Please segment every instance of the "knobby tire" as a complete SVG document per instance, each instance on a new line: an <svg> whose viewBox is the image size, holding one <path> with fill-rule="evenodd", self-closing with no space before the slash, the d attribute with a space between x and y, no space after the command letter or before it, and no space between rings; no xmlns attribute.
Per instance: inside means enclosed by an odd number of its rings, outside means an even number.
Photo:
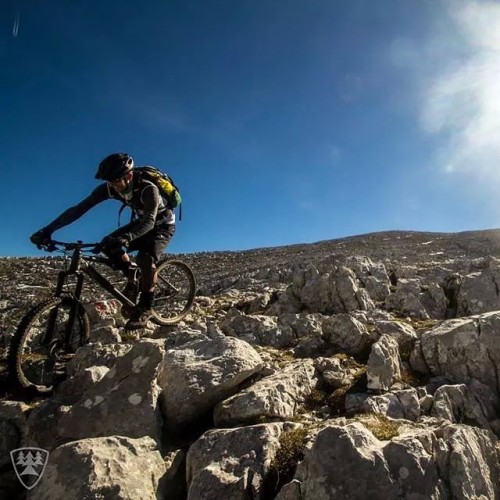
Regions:
<svg viewBox="0 0 500 500"><path fill-rule="evenodd" d="M188 314L193 304L196 292L196 280L192 269L185 263L179 260L166 260L157 265L157 273L158 277L157 288L157 296L155 299L156 303L164 301L166 305L162 306L153 305L153 315L152 320L160 325L169 325L177 323ZM184 290L184 296L179 299L175 304L179 311L173 310L173 302L176 294L174 294L170 303L166 302L171 299L162 297L164 290L165 283L168 283L169 277L174 271L178 272L186 282L187 290ZM160 309L165 309L164 314Z"/></svg>
<svg viewBox="0 0 500 500"><path fill-rule="evenodd" d="M36 384L27 377L23 369L23 358L29 337L36 337L37 331L32 327L39 318L61 307L66 308L70 308L76 304L76 310L77 312L73 329L71 336L73 341L72 346L76 348L84 344L88 341L90 333L90 325L88 316L82 305L73 298L65 297L52 297L34 306L22 319L12 339L9 350L8 357L8 366L9 374L14 385L21 389L26 390L33 395L45 395L52 392L53 385ZM77 327L76 336L74 332ZM34 336L29 334L34 332Z"/></svg>

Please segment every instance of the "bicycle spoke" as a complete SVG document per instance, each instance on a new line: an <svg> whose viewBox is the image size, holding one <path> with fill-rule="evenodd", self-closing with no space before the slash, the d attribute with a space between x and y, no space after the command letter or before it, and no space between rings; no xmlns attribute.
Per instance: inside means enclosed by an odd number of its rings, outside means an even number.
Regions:
<svg viewBox="0 0 500 500"><path fill-rule="evenodd" d="M23 318L13 339L9 353L9 370L19 385L25 388L32 388L39 393L45 393L51 390L55 382L65 375L65 366L77 348L85 342L88 337L89 330L88 319L80 306L70 299L60 299L56 298L47 300L34 308ZM79 307L72 329L68 332L68 323L71 311L75 307Z"/></svg>
<svg viewBox="0 0 500 500"><path fill-rule="evenodd" d="M172 324L178 321L187 314L192 305L195 293L195 281L194 276L191 270L187 265L180 261L173 260L164 262L158 266L157 281L157 285L154 302L154 317L157 322L161 324Z"/></svg>

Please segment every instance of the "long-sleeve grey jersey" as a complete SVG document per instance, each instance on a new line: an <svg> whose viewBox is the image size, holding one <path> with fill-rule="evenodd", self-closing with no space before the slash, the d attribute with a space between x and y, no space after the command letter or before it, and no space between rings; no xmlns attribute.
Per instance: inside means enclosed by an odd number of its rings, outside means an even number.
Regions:
<svg viewBox="0 0 500 500"><path fill-rule="evenodd" d="M165 224L175 224L175 216L174 211L166 207L156 185L134 174L132 195L130 200L125 199L106 183L101 184L87 197L76 205L68 209L45 227L53 232L74 222L99 203L109 199L115 199L127 204L140 217L120 229L120 233L123 237L131 241L142 236L157 226Z"/></svg>

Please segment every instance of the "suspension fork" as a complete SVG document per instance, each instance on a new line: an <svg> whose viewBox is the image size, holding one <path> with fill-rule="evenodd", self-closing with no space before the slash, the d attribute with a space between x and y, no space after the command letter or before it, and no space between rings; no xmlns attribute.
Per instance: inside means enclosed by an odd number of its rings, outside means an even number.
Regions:
<svg viewBox="0 0 500 500"><path fill-rule="evenodd" d="M82 273L77 272L78 277L74 293L74 300L72 303L68 320L65 327L65 341L68 345L70 338L80 305L79 299L80 299L83 287L84 277ZM54 336L57 320L58 310L56 307L49 315L47 327L43 341L43 343L50 343ZM61 297L67 276L74 273L69 273L66 271L62 271L58 274L58 278L55 293L55 297Z"/></svg>
<svg viewBox="0 0 500 500"><path fill-rule="evenodd" d="M66 324L65 337L66 344L69 344L71 335L78 311L80 307L80 299L83 287L84 280L84 276L82 272L77 272L77 281L74 293L74 299L70 311L68 320Z"/></svg>
<svg viewBox="0 0 500 500"><path fill-rule="evenodd" d="M42 344L49 344L52 340L54 336L56 323L57 322L58 308L54 308L50 313L48 319L47 326L43 337L41 341ZM63 289L68 273L65 271L60 271L58 274L57 283L55 293L55 297L60 297L62 293Z"/></svg>

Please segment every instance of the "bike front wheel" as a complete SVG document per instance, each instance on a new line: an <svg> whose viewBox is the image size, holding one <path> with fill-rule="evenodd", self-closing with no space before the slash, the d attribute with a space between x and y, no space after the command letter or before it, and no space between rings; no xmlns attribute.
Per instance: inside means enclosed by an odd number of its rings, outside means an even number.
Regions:
<svg viewBox="0 0 500 500"><path fill-rule="evenodd" d="M85 310L79 302L71 298L59 298L55 297L47 300L35 306L23 317L11 342L8 357L8 366L11 379L16 386L29 390L33 395L40 395L50 393L53 389L55 384L64 377L66 365L78 347L87 342L90 334L90 328L89 319Z"/></svg>
<svg viewBox="0 0 500 500"><path fill-rule="evenodd" d="M193 304L196 291L196 282L194 274L190 267L182 261L176 260L167 260L160 263L157 268L157 281L153 306L153 321L161 325L167 325L176 323L186 316Z"/></svg>

